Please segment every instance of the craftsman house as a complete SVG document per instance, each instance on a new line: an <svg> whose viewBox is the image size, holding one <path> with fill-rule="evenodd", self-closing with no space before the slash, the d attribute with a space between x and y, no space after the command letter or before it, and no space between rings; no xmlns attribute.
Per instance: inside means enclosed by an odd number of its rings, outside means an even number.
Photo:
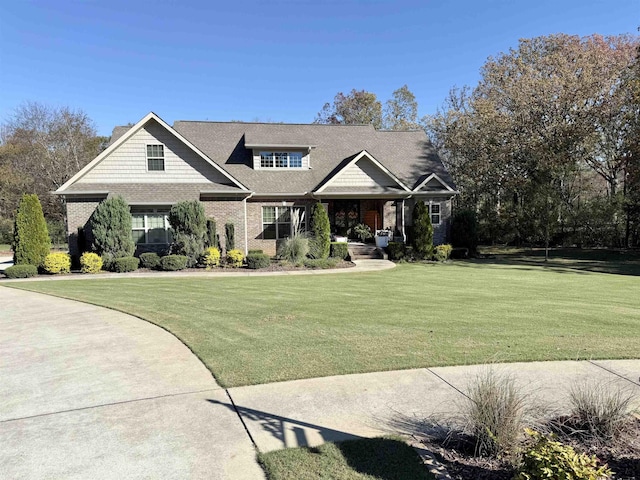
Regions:
<svg viewBox="0 0 640 480"><path fill-rule="evenodd" d="M236 249L261 249L270 254L275 253L277 241L290 235L292 214L298 214L306 228L311 205L320 201L328 211L332 230L336 235L346 235L351 227L359 223L366 223L375 231L388 230L398 240L405 240L411 231L411 212L416 201L422 201L429 205L436 244L445 242L450 221L451 199L456 193L455 185L423 131L378 131L368 124L363 126L190 121L176 121L172 127L153 113L149 113L133 127L115 127L109 147L55 192L65 197L71 253L78 251L74 239L78 227L85 227L98 203L109 196L120 195L130 204L133 220L133 236L140 251L166 249L171 235L167 214L172 205L182 200L201 200L207 215L216 219L223 240L223 224L230 222L235 225Z"/></svg>

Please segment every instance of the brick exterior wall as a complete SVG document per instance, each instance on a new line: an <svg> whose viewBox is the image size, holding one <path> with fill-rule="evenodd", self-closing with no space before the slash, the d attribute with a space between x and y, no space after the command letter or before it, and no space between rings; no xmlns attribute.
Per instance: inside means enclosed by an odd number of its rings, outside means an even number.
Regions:
<svg viewBox="0 0 640 480"><path fill-rule="evenodd" d="M101 200L99 199L70 199L66 200L67 216L67 231L69 246L69 251L72 256L76 256L79 254L77 240L78 227L83 227L85 232L87 248L92 244L92 236L88 222L93 212Z"/></svg>
<svg viewBox="0 0 640 480"><path fill-rule="evenodd" d="M227 251L225 231L225 223L234 223L235 241L235 248L245 252L245 230L243 201L235 199L223 200L204 199L202 201L207 218L215 217L217 230L220 240L221 248Z"/></svg>

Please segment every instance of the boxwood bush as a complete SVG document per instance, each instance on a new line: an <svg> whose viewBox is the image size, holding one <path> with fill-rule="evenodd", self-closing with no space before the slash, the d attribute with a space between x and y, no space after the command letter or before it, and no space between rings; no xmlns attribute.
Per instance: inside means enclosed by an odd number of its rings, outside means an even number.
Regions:
<svg viewBox="0 0 640 480"><path fill-rule="evenodd" d="M168 255L161 258L160 261L160 266L161 270L168 271L176 271L185 269L187 267L188 257L184 255Z"/></svg>
<svg viewBox="0 0 640 480"><path fill-rule="evenodd" d="M157 253L153 252L146 252L139 255L141 264L143 268L152 269L157 269L160 265L160 257Z"/></svg>
<svg viewBox="0 0 640 480"><path fill-rule="evenodd" d="M330 242L330 257L342 259L346 259L349 255L348 250L348 244L345 242Z"/></svg>
<svg viewBox="0 0 640 480"><path fill-rule="evenodd" d="M10 266L3 271L7 278L13 279L18 278L27 278L36 276L38 274L38 270L35 265L26 264Z"/></svg>
<svg viewBox="0 0 640 480"><path fill-rule="evenodd" d="M115 272L120 273L131 272L137 270L139 266L139 259L135 257L129 256L131 257L125 257L117 258L111 263L111 267Z"/></svg>
<svg viewBox="0 0 640 480"><path fill-rule="evenodd" d="M389 242L387 250L389 256L389 260L393 260L396 261L404 259L406 255L406 247L404 243L400 242Z"/></svg>
<svg viewBox="0 0 640 480"><path fill-rule="evenodd" d="M70 256L66 253L62 252L55 252L53 253L49 253L45 258L43 267L46 272L52 274L59 274L70 273L71 265L71 260Z"/></svg>
<svg viewBox="0 0 640 480"><path fill-rule="evenodd" d="M101 257L95 253L91 252L84 252L80 258L81 273L95 274L101 271L103 266L103 262Z"/></svg>
<svg viewBox="0 0 640 480"><path fill-rule="evenodd" d="M262 253L249 253L246 258L247 267L251 269L258 269L265 268L270 266L270 259L269 255Z"/></svg>

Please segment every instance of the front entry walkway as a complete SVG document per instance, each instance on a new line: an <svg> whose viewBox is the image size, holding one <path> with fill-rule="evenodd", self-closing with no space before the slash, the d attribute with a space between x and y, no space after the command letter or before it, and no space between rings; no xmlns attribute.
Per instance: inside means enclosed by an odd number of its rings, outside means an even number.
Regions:
<svg viewBox="0 0 640 480"><path fill-rule="evenodd" d="M172 479L263 479L264 475L256 461L255 450L236 413L220 404L229 401L226 391L217 385L209 372L183 344L166 331L125 314L68 300L12 289L0 288L0 477L15 479L89 479L161 478Z"/></svg>

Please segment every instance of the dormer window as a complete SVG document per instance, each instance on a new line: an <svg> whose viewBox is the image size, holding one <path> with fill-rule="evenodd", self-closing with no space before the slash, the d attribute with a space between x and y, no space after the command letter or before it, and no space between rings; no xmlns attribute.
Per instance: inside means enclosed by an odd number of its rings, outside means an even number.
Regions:
<svg viewBox="0 0 640 480"><path fill-rule="evenodd" d="M260 151L260 168L302 168L302 160L303 156L301 152L274 152Z"/></svg>
<svg viewBox="0 0 640 480"><path fill-rule="evenodd" d="M165 171L164 154L164 146L160 144L158 145L147 145L147 167L148 171Z"/></svg>

